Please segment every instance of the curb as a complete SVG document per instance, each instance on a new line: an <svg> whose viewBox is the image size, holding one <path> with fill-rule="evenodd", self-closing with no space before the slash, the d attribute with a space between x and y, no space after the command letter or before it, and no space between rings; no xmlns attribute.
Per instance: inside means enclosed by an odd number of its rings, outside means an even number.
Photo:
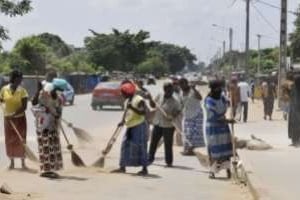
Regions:
<svg viewBox="0 0 300 200"><path fill-rule="evenodd" d="M261 199L257 191L248 175L248 173L245 168L244 165L243 163L239 168L240 171L241 169L240 176L238 176L238 180L243 183L245 183L249 191L253 198L253 200L261 200Z"/></svg>

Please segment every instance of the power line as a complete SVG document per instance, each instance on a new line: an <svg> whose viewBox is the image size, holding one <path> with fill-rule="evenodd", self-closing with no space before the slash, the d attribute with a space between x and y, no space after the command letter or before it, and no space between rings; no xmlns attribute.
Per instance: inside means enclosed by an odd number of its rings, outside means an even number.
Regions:
<svg viewBox="0 0 300 200"><path fill-rule="evenodd" d="M262 0L257 0L256 2L267 6L273 8L280 10L281 10L281 7L276 5L271 4L271 3L266 2ZM295 12L290 10L288 10L289 15L290 14L297 15L295 16L300 15L300 13L299 12Z"/></svg>
<svg viewBox="0 0 300 200"><path fill-rule="evenodd" d="M252 6L261 17L277 34L279 32L275 27L262 13L253 3L251 4Z"/></svg>

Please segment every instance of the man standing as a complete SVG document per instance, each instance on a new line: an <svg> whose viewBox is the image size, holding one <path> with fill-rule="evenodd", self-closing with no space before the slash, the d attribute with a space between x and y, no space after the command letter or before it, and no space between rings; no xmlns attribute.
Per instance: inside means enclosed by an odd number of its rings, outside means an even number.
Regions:
<svg viewBox="0 0 300 200"><path fill-rule="evenodd" d="M241 79L238 85L238 86L240 89L240 98L241 104L243 111L243 122L247 122L248 116L248 99L250 96L250 89L249 84L244 80L246 79L242 78Z"/></svg>
<svg viewBox="0 0 300 200"><path fill-rule="evenodd" d="M156 150L162 136L164 140L165 154L165 159L167 167L171 167L173 163L173 137L175 128L174 127L172 120L179 115L181 111L181 107L179 103L173 96L174 89L172 83L165 83L164 86L164 95L158 95L155 100L155 102L151 100L150 102L150 106L156 108L155 116L153 122L154 126L152 136L149 153L149 161L150 163L154 162Z"/></svg>

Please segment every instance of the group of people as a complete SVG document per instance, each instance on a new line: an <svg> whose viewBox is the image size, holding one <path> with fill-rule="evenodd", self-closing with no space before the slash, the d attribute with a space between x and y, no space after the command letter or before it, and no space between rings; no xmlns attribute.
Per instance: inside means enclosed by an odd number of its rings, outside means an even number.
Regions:
<svg viewBox="0 0 300 200"><path fill-rule="evenodd" d="M173 148L174 132L177 131L181 133L184 147L181 155L194 155L194 148L207 146L211 166L210 175L211 179L222 168L226 168L228 177L231 177L230 168L230 159L233 154L230 130L228 124L235 122L226 118L226 114L229 103L227 99L223 94L222 81L217 80L210 82L210 92L204 100L204 105L206 116L206 120L204 120L204 114L201 101L203 100L201 95L194 85L189 84L188 80L184 78L180 78L164 84L163 89L163 93L153 98L144 88L142 93L140 88L142 84L138 83L138 88L133 82L127 81L121 85L121 91L126 100L126 107L123 120L119 123L119 127L125 124L127 128L123 140L121 148L120 167L112 172L117 173L126 173L126 167L133 166L142 166L142 170L138 172L139 176L148 174L147 166L154 162L157 148L160 141L163 137L166 167L172 167L173 163ZM150 122L153 126L149 150L147 148L147 140L149 131L147 129ZM147 115L150 111L153 115ZM146 116L154 116L150 119Z"/></svg>
<svg viewBox="0 0 300 200"><path fill-rule="evenodd" d="M142 166L142 170L137 173L141 175L148 175L148 165L154 162L157 148L162 137L164 144L166 167L173 167L173 153L174 131L180 134L183 145L182 155L194 155L194 148L207 146L211 164L211 170L210 177L214 177L214 173L218 171L224 164L229 162L232 152L231 136L228 124L234 121L226 119L225 115L229 104L223 93L222 82L217 80L210 83L210 92L204 99L204 104L206 119L202 107L203 98L199 91L184 78L180 78L164 84L163 93L153 98L140 81L136 84L128 80L121 83L121 92L126 101L124 114L119 126L126 126L126 132L123 139L119 167L112 172L125 173L128 166ZM60 121L63 103L61 93L64 89L62 85L56 84L55 79L57 75L55 71L51 71L46 76L46 80L39 83L36 93L31 100L32 106L31 110L35 118L41 177L58 178L57 171L63 169L63 159L60 140ZM26 143L26 111L29 98L27 91L21 86L23 75L19 70L13 70L10 75L10 82L0 90L0 99L4 113L5 140L7 156L11 159L9 169L15 169L15 159L20 158L22 162L22 168L26 170L24 142ZM229 165L225 167L230 177L230 169ZM151 134L148 133L151 124L153 128ZM148 150L148 140L150 134L150 147Z"/></svg>
<svg viewBox="0 0 300 200"><path fill-rule="evenodd" d="M40 165L41 176L43 177L58 178L56 171L60 170L63 166L62 154L59 133L59 120L62 113L62 100L61 92L65 89L60 85L54 84L53 79L57 77L56 71L52 71L47 74L46 78L43 82L39 82L39 86L32 100L32 111L36 119L35 121ZM23 74L17 70L13 70L10 75L10 82L1 89L0 94L1 107L3 107L5 136L6 152L11 161L9 168L11 170L15 168L15 159L20 158L24 170L28 169L25 162L25 152L24 143L26 143L27 127L26 116L25 111L26 111L29 98L27 91L22 85Z"/></svg>

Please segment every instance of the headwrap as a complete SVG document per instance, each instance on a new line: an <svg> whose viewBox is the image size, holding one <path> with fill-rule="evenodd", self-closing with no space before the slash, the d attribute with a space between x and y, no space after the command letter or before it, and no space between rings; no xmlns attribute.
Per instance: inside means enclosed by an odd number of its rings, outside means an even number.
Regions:
<svg viewBox="0 0 300 200"><path fill-rule="evenodd" d="M126 84L122 84L121 87L121 92L128 95L134 95L136 91L136 86L132 83L124 83Z"/></svg>

